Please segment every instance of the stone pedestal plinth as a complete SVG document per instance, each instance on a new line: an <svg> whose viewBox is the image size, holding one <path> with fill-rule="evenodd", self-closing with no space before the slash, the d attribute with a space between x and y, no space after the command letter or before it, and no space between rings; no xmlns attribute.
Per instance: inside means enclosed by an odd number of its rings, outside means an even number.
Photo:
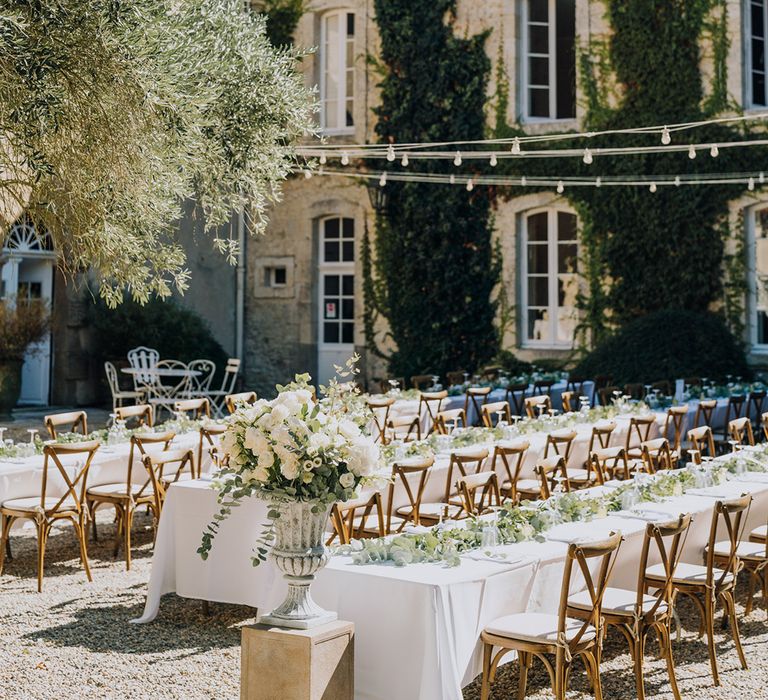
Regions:
<svg viewBox="0 0 768 700"><path fill-rule="evenodd" d="M306 630L278 628L260 624L243 628L241 658L241 700L354 700L354 624L342 621L334 622Z"/></svg>

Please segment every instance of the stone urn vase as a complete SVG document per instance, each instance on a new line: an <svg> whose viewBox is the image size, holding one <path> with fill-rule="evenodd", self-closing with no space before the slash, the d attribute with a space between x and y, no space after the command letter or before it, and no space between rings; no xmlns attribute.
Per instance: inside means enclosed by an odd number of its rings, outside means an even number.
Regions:
<svg viewBox="0 0 768 700"><path fill-rule="evenodd" d="M20 395L21 385L21 371L23 363L22 359L0 358L0 421L8 421L13 420L11 413L12 409L16 406Z"/></svg>
<svg viewBox="0 0 768 700"><path fill-rule="evenodd" d="M290 501L286 502L271 502L269 506L280 514L274 521L275 541L270 555L288 583L288 590L285 600L269 614L260 618L259 622L263 624L301 629L307 629L337 620L337 614L323 609L312 600L310 587L316 573L326 565L329 558L323 541L331 506L315 502Z"/></svg>

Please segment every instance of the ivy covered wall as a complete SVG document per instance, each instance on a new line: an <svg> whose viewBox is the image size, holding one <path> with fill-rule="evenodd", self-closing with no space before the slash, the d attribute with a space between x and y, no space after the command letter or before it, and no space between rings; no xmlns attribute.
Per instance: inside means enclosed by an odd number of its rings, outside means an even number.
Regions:
<svg viewBox="0 0 768 700"><path fill-rule="evenodd" d="M497 349L492 292L499 275L492 251L489 192L483 187L470 192L461 187L437 187L425 183L387 182L386 199L377 219L374 246L375 284L370 277L366 286L368 326L376 312L384 317L397 348L390 359L391 371L399 376L475 368L493 357ZM430 142L483 139L485 135L485 110L490 63L485 48L486 34L463 37L454 32L456 0L375 0L374 4L381 45L379 69L381 96L376 133L382 143ZM421 161L408 165L409 172L447 173L454 168L452 162ZM398 162L386 164L392 170L403 167Z"/></svg>

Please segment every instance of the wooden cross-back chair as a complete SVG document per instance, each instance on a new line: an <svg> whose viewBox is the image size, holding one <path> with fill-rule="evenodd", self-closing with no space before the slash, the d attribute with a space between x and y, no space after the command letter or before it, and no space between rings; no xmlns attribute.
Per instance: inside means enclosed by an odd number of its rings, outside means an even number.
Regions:
<svg viewBox="0 0 768 700"><path fill-rule="evenodd" d="M615 392L621 392L621 387L612 385L601 388L597 392L599 397L600 405L603 406L610 406L613 402Z"/></svg>
<svg viewBox="0 0 768 700"><path fill-rule="evenodd" d="M618 425L614 421L606 421L593 424L588 448L588 452L592 452L596 449L606 449L610 448L610 444L613 433Z"/></svg>
<svg viewBox="0 0 768 700"><path fill-rule="evenodd" d="M226 395L224 400L225 406L229 414L232 414L241 406L254 404L257 400L257 396L256 392L250 391L245 392L241 392Z"/></svg>
<svg viewBox="0 0 768 700"><path fill-rule="evenodd" d="M153 407L149 404L138 404L133 406L119 407L115 409L115 416L116 420L129 421L134 418L136 422L136 427L152 427L154 424L154 416Z"/></svg>
<svg viewBox="0 0 768 700"><path fill-rule="evenodd" d="M528 383L518 383L516 384L508 384L505 395L505 400L511 407L513 415L524 416L527 412L525 402Z"/></svg>
<svg viewBox="0 0 768 700"><path fill-rule="evenodd" d="M689 430L687 435L691 446L688 454L692 454L694 462L700 463L705 450L708 457L715 457L715 443L712 429L709 425L705 425Z"/></svg>
<svg viewBox="0 0 768 700"><path fill-rule="evenodd" d="M514 503L519 503L518 485L522 468L530 443L525 440L512 442L500 442L495 445L491 465L491 470L498 474L498 460L502 462L507 478L501 483L500 492ZM538 485L537 481L530 478L524 486L528 486L529 490L535 491Z"/></svg>
<svg viewBox="0 0 768 700"><path fill-rule="evenodd" d="M745 445L754 446L755 442L754 435L751 422L748 416L731 420L728 425L729 438L734 441L733 447Z"/></svg>
<svg viewBox="0 0 768 700"><path fill-rule="evenodd" d="M607 587L604 593L601 612L606 625L619 630L627 641L634 665L637 694L639 700L645 699L643 665L646 641L651 632L655 632L665 659L671 687L675 700L681 700L676 680L671 642L671 622L673 618L674 602L673 577L677 568L691 521L691 514L684 514L672 521L647 524L645 531L639 563L637 586L635 590ZM592 599L586 591L571 596L568 601L568 615L582 619L593 609ZM649 582L646 576L649 556L652 551L661 562L663 580L655 579L653 583L655 594L650 596L647 592Z"/></svg>
<svg viewBox="0 0 768 700"><path fill-rule="evenodd" d="M500 401L483 404L481 413L482 423L483 427L491 428L498 423L499 420L504 421L508 424L511 423L511 414L509 404L505 401ZM496 416L496 423L494 423L494 416Z"/></svg>
<svg viewBox="0 0 768 700"><path fill-rule="evenodd" d="M554 380L538 380L534 382L532 391L533 395L546 395L551 397L551 392L552 388L557 382Z"/></svg>
<svg viewBox="0 0 768 700"><path fill-rule="evenodd" d="M88 580L92 581L87 552L86 533L87 524L91 516L86 496L88 474L93 458L100 446L97 440L61 444L56 443L45 445L43 449L43 465L41 486L39 495L5 500L0 505L0 576L3 572L7 544L13 523L19 520L29 519L35 523L37 531L37 590L42 593L46 544L51 530L55 523L65 520L73 524L80 551L80 558ZM49 489L49 483L52 479L63 485L63 494L50 493L59 489ZM78 458L75 465L62 463L62 458ZM51 472L55 473L55 477L51 478Z"/></svg>
<svg viewBox="0 0 768 700"><path fill-rule="evenodd" d="M390 416L387 422L386 444L396 439L404 442L408 442L416 440L421 440L422 436L420 415L416 414L407 414L409 415Z"/></svg>
<svg viewBox="0 0 768 700"><path fill-rule="evenodd" d="M746 417L749 418L755 427L759 426L760 419L763 411L762 410L766 397L766 391L753 391L749 393L747 400ZM752 413L754 413L754 417L752 417Z"/></svg>
<svg viewBox="0 0 768 700"><path fill-rule="evenodd" d="M762 414L761 421L762 429L764 438L768 441L768 412Z"/></svg>
<svg viewBox="0 0 768 700"><path fill-rule="evenodd" d="M152 433L135 434L131 437L128 463L125 481L90 486L87 491L87 498L90 510L93 514L98 507L104 505L114 507L117 519L113 556L117 557L121 544L123 547L127 571L131 569L131 545L132 525L135 512L143 505L153 511L153 524L156 529L159 513L154 512L156 501L151 478L143 467L143 457L147 454L145 447L151 445L161 445L164 450L168 449L175 435L172 431L160 434ZM134 463L139 458L140 477L138 481L134 479ZM98 538L94 517L91 523L94 539Z"/></svg>
<svg viewBox="0 0 768 700"><path fill-rule="evenodd" d="M85 436L88 434L87 421L87 416L85 411L71 411L69 412L51 414L44 416L44 425L51 439L56 441L57 437L57 430L63 426L70 426L66 432L81 433Z"/></svg>
<svg viewBox="0 0 768 700"><path fill-rule="evenodd" d="M594 388L592 396L592 408L602 398L600 395L600 390L611 387L613 380L612 376L608 375L597 375L594 379Z"/></svg>
<svg viewBox="0 0 768 700"><path fill-rule="evenodd" d="M552 452L556 455L563 457L567 465L570 459L573 443L577 436L577 431L566 429L552 432L547 434L544 455L545 459Z"/></svg>
<svg viewBox="0 0 768 700"><path fill-rule="evenodd" d="M228 427L227 425L208 422L200 427L199 433L200 433L198 446L197 459L197 472L199 476L202 472L203 455L206 442L208 445L208 449L212 463L215 468L219 468L225 465L229 456L226 454L219 454L219 445L216 439L225 433Z"/></svg>
<svg viewBox="0 0 768 700"><path fill-rule="evenodd" d="M720 684L715 652L714 625L715 612L718 601L722 602L725 614L730 622L731 631L743 670L747 666L740 639L734 593L741 564L737 553L751 500L750 494L739 498L716 502L712 517L704 564L679 563L671 581L674 596L684 595L693 601L700 613L707 638L709 657L713 679L716 686ZM666 584L667 574L660 563L646 570L646 586L650 589L657 589L660 583ZM729 537L724 543L717 540L718 526L722 524Z"/></svg>
<svg viewBox="0 0 768 700"><path fill-rule="evenodd" d="M555 491L559 482L563 491L568 492L572 491L564 459L561 455L544 458L539 460L536 465L535 472L539 480L538 496L543 500L549 499ZM523 490L518 488L519 493Z"/></svg>
<svg viewBox="0 0 768 700"><path fill-rule="evenodd" d="M665 437L661 437L646 441L641 446L641 459L646 471L651 474L655 473L661 469L672 469L676 466L677 460L670 448L669 442Z"/></svg>
<svg viewBox="0 0 768 700"><path fill-rule="evenodd" d="M631 399L636 400L641 400L644 398L645 390L645 386L641 383L629 383L624 386L624 394L628 395Z"/></svg>
<svg viewBox="0 0 768 700"><path fill-rule="evenodd" d="M525 398L524 403L525 411L528 418L538 418L537 412L541 411L541 414L548 413L551 409L551 400L549 396L545 394L546 395L533 396Z"/></svg>
<svg viewBox="0 0 768 700"><path fill-rule="evenodd" d="M372 494L344 502L337 502L332 507L330 517L333 528L333 532L325 544L330 545L337 536L340 544L349 544L352 539L361 539L365 537L383 537L386 533L381 494L377 491ZM374 525L369 524L369 518L375 517Z"/></svg>
<svg viewBox="0 0 768 700"><path fill-rule="evenodd" d="M383 445L388 444L387 435L387 424L389 417L391 408L395 401L393 397L368 397L366 402L368 408L372 414L372 419L375 430L374 439L378 441Z"/></svg>
<svg viewBox="0 0 768 700"><path fill-rule="evenodd" d="M598 484L602 484L608 479L615 479L619 478L626 479L630 479L630 466L624 448L620 447L598 448L590 451L587 463L587 469L591 469L594 473Z"/></svg>
<svg viewBox="0 0 768 700"><path fill-rule="evenodd" d="M756 584L760 585L764 603L768 604L768 524L763 524L751 530L748 542L740 542L737 553L749 574L748 591L745 614L749 615L752 610L754 593Z"/></svg>
<svg viewBox="0 0 768 700"><path fill-rule="evenodd" d="M453 428L460 427L466 428L468 424L465 409L461 408L444 410L440 411L434 416L433 430L438 434L443 435L448 435Z"/></svg>
<svg viewBox="0 0 768 700"><path fill-rule="evenodd" d="M565 700L573 659L581 656L597 700L601 700L600 662L603 633L602 610L604 596L622 539L620 533L612 533L606 540L587 543L569 544L566 556L559 604L557 613L540 613L530 612L507 615L486 625L481 634L483 646L483 664L481 700L488 700L499 662L510 651L517 651L520 667L518 698L525 697L528 673L534 656L542 661L548 672L556 700ZM578 589L580 581L574 582L574 569L580 574L591 606L588 610L580 610L581 619L570 616L568 601L571 590ZM599 559L598 567L589 567L592 559ZM554 655L554 664L550 659Z"/></svg>
<svg viewBox="0 0 768 700"><path fill-rule="evenodd" d="M464 382L464 378L467 373L463 370L458 370L454 371L450 371L446 373L446 378L447 386L461 386Z"/></svg>
<svg viewBox="0 0 768 700"><path fill-rule="evenodd" d="M411 377L411 387L419 391L423 391L433 385L433 375L425 375L415 375Z"/></svg>
<svg viewBox="0 0 768 700"><path fill-rule="evenodd" d="M722 428L721 439L715 435L716 443L722 444L727 442L729 438L729 430L728 426L731 420L741 417L746 405L746 395L733 395L728 398L724 423Z"/></svg>
<svg viewBox="0 0 768 700"><path fill-rule="evenodd" d="M501 499L497 475L492 471L485 471L460 477L457 481L457 489L462 499L464 511L469 515L481 515L501 505Z"/></svg>
<svg viewBox="0 0 768 700"><path fill-rule="evenodd" d="M387 534L401 532L408 523L418 526L421 524L421 505L425 489L434 460L434 456L405 458L397 461L392 465L392 478L389 487L385 528ZM394 507L396 489L399 484L408 501L406 505ZM430 515L427 520L432 520Z"/></svg>
<svg viewBox="0 0 768 700"><path fill-rule="evenodd" d="M487 403L492 387L488 386L486 387L470 387L466 390L465 399L464 410L467 417L471 416L470 407L474 409L473 425L480 421L482 413L482 406Z"/></svg>
<svg viewBox="0 0 768 700"><path fill-rule="evenodd" d="M195 478L194 456L192 450L182 448L144 454L143 461L144 465L151 478L154 497L154 516L157 522L160 518L167 491L171 484L183 480Z"/></svg>
<svg viewBox="0 0 768 700"><path fill-rule="evenodd" d="M651 431L656 422L656 418L654 414L647 416L631 416L625 444L628 459L642 459L642 443L647 442L650 438Z"/></svg>
<svg viewBox="0 0 768 700"><path fill-rule="evenodd" d="M561 403L563 412L569 413L576 410L575 405L575 401L577 397L576 392L566 390L561 393Z"/></svg>
<svg viewBox="0 0 768 700"><path fill-rule="evenodd" d="M670 450L680 456L682 452L683 439L685 427L685 423L688 413L688 405L670 407L667 411L663 429L662 436L670 440Z"/></svg>
<svg viewBox="0 0 768 700"><path fill-rule="evenodd" d="M651 391L659 391L662 395L666 396L670 396L673 394L672 383L668 380L660 380L651 383Z"/></svg>
<svg viewBox="0 0 768 700"><path fill-rule="evenodd" d="M449 393L445 390L434 392L426 392L424 391L420 392L418 414L419 416L426 415L427 424L425 434L428 435L432 433L434 429L435 416L442 410L442 403L447 397Z"/></svg>
<svg viewBox="0 0 768 700"><path fill-rule="evenodd" d="M712 427L713 414L717 406L717 399L703 399L698 402L692 427L695 428L700 426L700 424L706 425Z"/></svg>
<svg viewBox="0 0 768 700"><path fill-rule="evenodd" d="M577 396L584 395L584 386L587 380L585 377L577 376L569 376L569 377L566 383L566 390L573 392Z"/></svg>
<svg viewBox="0 0 768 700"><path fill-rule="evenodd" d="M210 401L206 398L195 398L177 401L174 403L173 408L175 412L183 414L188 417L191 413L193 419L198 420L204 417L210 418L211 412Z"/></svg>

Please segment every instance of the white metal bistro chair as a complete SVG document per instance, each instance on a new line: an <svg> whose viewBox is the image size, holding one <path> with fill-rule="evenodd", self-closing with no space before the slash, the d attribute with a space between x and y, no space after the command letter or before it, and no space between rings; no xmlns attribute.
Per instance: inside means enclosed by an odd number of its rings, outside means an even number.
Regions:
<svg viewBox="0 0 768 700"><path fill-rule="evenodd" d="M128 351L127 358L131 367L137 370L146 370L153 369L158 363L160 358L159 351L145 346L139 346ZM144 386L152 384L156 382L156 376L150 372L138 372L133 375L134 387L136 391L141 390Z"/></svg>
<svg viewBox="0 0 768 700"><path fill-rule="evenodd" d="M178 360L161 360L155 366L155 370L171 370L178 373L167 377L167 383L163 383L161 375L155 373L153 383L147 385L151 395L148 402L152 405L155 411L155 417L159 416L160 410L164 408L170 412L174 410L175 403L187 395L190 377L189 368L182 362Z"/></svg>
<svg viewBox="0 0 768 700"><path fill-rule="evenodd" d="M224 416L226 397L234 393L234 389L242 360L235 358L229 358L226 365L222 381L221 388L217 390L210 390L201 394L210 400L213 413L216 417L220 417Z"/></svg>
<svg viewBox="0 0 768 700"><path fill-rule="evenodd" d="M124 406L124 401L130 401L134 403L139 403L144 394L144 390L125 391L120 388L117 370L112 362L106 361L104 364L105 371L111 394L113 411Z"/></svg>
<svg viewBox="0 0 768 700"><path fill-rule="evenodd" d="M211 389L211 384L216 371L216 365L213 361L206 359L197 359L191 361L188 366L190 372L199 372L199 374L191 374L188 387L186 393L186 398L196 398L206 396Z"/></svg>

